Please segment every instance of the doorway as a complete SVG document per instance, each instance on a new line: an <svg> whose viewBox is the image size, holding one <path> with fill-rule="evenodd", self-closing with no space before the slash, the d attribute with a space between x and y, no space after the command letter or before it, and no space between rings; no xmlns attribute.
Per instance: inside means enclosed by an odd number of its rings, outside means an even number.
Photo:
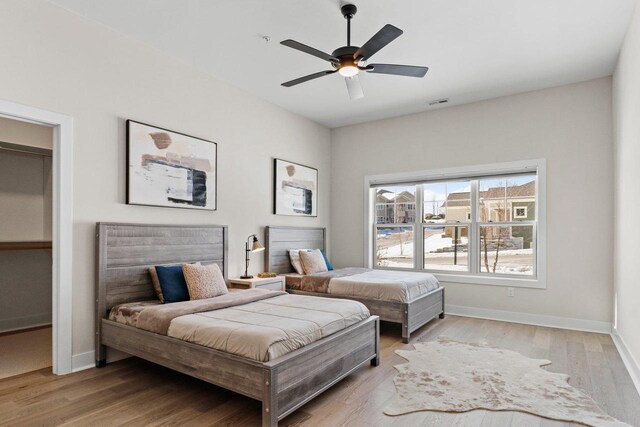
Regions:
<svg viewBox="0 0 640 427"><path fill-rule="evenodd" d="M3 296L0 300L0 379L52 367L52 177L53 131L50 127L0 117L0 219L0 290Z"/></svg>
<svg viewBox="0 0 640 427"><path fill-rule="evenodd" d="M8 101L0 100L0 118L48 127L52 141L50 167L51 182L50 207L50 242L47 247L35 249L18 248L22 251L44 251L50 260L50 330L46 330L47 324L36 325L27 329L19 327L20 332L14 333L8 332L3 336L20 341L23 337L20 333L40 333L50 338L49 357L54 374L64 374L72 372L74 366L72 354L72 241L73 205L73 119L68 116ZM21 148L19 142L16 146L4 145L10 149ZM41 246L47 245L48 240L39 240ZM19 345L18 348L28 348L27 344ZM22 246L34 244L23 242ZM37 151L38 147L29 148Z"/></svg>

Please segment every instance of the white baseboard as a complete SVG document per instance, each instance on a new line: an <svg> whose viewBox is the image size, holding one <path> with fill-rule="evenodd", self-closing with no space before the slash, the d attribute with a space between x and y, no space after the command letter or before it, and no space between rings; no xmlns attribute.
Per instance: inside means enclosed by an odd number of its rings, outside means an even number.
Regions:
<svg viewBox="0 0 640 427"><path fill-rule="evenodd" d="M640 365L633 355L630 351L621 335L618 332L616 328L612 328L612 332L611 335L614 343L633 382L639 394L640 394Z"/></svg>
<svg viewBox="0 0 640 427"><path fill-rule="evenodd" d="M445 305L445 313L447 314L524 324L599 333L612 334L612 326L610 322L597 321L554 316L543 315L488 309L451 305ZM72 372L74 372L95 367L94 350L89 352L73 355L72 362ZM625 349L626 353L618 347L626 365L628 360L635 364L635 377L631 368L627 367L637 387L640 382L640 370L619 336L613 338L615 343L617 338ZM126 354L110 350L108 357L109 362L120 360L130 356Z"/></svg>
<svg viewBox="0 0 640 427"><path fill-rule="evenodd" d="M610 334L612 330L612 326L610 322L599 321L544 315L489 309L461 306L447 304L445 307L445 313L447 314L486 319L541 326L590 332Z"/></svg>
<svg viewBox="0 0 640 427"><path fill-rule="evenodd" d="M72 355L72 372L76 372L87 369L95 367L94 351L91 351L83 353Z"/></svg>
<svg viewBox="0 0 640 427"><path fill-rule="evenodd" d="M52 314L50 313L40 313L38 314L20 317L0 319L0 332L7 332L24 329L46 325L51 325L52 321Z"/></svg>

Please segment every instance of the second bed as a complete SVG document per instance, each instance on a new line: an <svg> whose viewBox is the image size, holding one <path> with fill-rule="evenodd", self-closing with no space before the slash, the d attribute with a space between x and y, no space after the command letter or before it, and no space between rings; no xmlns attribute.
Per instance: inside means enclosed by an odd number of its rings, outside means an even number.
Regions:
<svg viewBox="0 0 640 427"><path fill-rule="evenodd" d="M444 290L435 277L429 273L377 270L362 268L346 268L307 275L296 274L289 260L289 251L295 249L318 249L325 250L325 228L291 227L276 227L268 226L266 230L266 241L265 262L266 269L285 276L287 292L297 294L339 298L356 300L364 304L372 314L378 315L381 320L402 324L402 341L408 343L413 332L436 317L444 318Z"/></svg>

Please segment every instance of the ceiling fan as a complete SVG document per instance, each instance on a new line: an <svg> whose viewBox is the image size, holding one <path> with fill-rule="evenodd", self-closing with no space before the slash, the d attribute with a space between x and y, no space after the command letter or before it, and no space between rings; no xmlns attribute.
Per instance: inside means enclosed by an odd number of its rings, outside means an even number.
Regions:
<svg viewBox="0 0 640 427"><path fill-rule="evenodd" d="M291 87L317 78L336 73L342 75L345 79L350 99L358 99L364 96L358 77L360 71L371 73L386 74L421 78L426 75L429 67L391 64L366 64L368 60L376 53L398 37L404 32L393 25L387 24L361 47L351 45L351 20L357 12L356 6L352 4L346 4L341 7L342 14L347 21L347 46L340 47L329 54L323 52L311 47L290 39L282 41L282 45L301 51L327 61L332 65L333 69L319 72L282 83L283 87Z"/></svg>

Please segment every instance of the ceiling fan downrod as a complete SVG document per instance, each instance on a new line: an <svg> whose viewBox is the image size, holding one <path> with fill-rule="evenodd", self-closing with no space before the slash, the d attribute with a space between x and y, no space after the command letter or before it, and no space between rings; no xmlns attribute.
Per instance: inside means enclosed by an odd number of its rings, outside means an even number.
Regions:
<svg viewBox="0 0 640 427"><path fill-rule="evenodd" d="M357 7L352 4L346 4L341 7L341 11L343 15L347 21L347 46L351 46L351 20L357 12Z"/></svg>

